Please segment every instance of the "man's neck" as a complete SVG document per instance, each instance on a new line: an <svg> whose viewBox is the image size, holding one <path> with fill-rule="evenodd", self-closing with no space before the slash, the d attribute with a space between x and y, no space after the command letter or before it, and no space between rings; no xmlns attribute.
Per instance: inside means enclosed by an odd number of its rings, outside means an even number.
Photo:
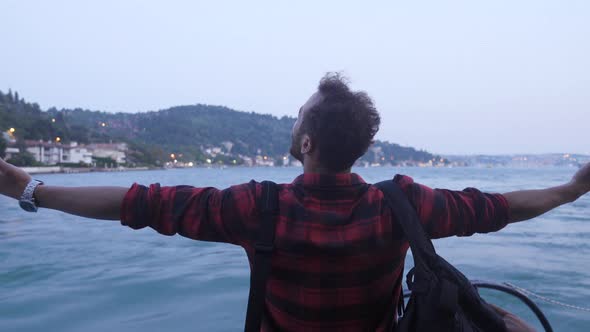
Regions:
<svg viewBox="0 0 590 332"><path fill-rule="evenodd" d="M304 166L304 173L309 174L322 174L331 175L346 174L350 174L351 172L351 168L341 171L337 171L337 172L325 168L312 161L306 160L305 159Z"/></svg>

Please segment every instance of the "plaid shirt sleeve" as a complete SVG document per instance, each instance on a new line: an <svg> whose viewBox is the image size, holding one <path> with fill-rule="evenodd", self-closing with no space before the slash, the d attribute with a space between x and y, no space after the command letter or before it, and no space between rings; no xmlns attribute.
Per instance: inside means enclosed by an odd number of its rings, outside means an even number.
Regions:
<svg viewBox="0 0 590 332"><path fill-rule="evenodd" d="M153 184L148 187L136 183L129 190L124 198L121 208L121 223L134 229L149 227L164 235L171 235L178 234L196 240L222 242L245 246L250 237L252 220L257 220L257 213L255 196L258 189L258 184L252 181L249 183L235 186L222 190L210 187L202 188L187 186L179 186L163 187L158 184Z"/></svg>
<svg viewBox="0 0 590 332"><path fill-rule="evenodd" d="M469 236L475 233L486 233L500 230L508 224L509 218L509 208L507 200L503 195L484 193L474 188L467 188L462 191L455 191L443 189L433 189L414 182L412 178L407 176L397 175L394 179L401 187L416 210L426 232L433 238L440 238L454 236Z"/></svg>

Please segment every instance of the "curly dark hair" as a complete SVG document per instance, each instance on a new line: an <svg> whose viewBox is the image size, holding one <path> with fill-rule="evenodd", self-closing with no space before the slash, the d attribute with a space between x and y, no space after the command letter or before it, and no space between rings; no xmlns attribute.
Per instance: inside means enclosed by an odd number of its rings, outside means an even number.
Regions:
<svg viewBox="0 0 590 332"><path fill-rule="evenodd" d="M380 116L369 96L364 91L351 91L345 78L340 73L328 73L321 80L318 87L321 99L318 103L310 108L302 120L302 132L307 133L318 150L318 161L322 166L331 171L338 172L348 169L366 152L379 128L380 122Z"/></svg>

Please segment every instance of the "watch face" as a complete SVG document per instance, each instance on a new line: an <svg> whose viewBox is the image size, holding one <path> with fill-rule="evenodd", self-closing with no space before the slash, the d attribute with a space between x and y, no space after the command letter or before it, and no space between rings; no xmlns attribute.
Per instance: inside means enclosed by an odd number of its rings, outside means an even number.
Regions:
<svg viewBox="0 0 590 332"><path fill-rule="evenodd" d="M35 212L37 211L37 207L36 206L33 202L29 201L19 201L19 204L21 208L28 212Z"/></svg>

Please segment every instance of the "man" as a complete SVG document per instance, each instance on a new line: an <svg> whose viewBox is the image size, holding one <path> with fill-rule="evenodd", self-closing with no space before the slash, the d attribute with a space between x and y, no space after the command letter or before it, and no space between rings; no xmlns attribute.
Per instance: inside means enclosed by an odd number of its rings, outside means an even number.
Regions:
<svg viewBox="0 0 590 332"><path fill-rule="evenodd" d="M394 314L387 309L397 303L402 280L403 264L408 247L398 223L383 201L382 192L364 182L362 178L351 172L352 165L369 147L380 123L380 117L371 100L365 92L352 92L338 74L323 77L316 93L302 106L293 129L291 154L303 163L304 171L293 183L279 185L279 213L276 220L275 251L272 257L272 268L267 287L264 330L275 328L288 331L355 331L384 330ZM251 258L260 215L255 202L261 193L261 185L253 181L223 190L212 188L142 186L135 183L131 188L111 187L58 187L47 184L38 185L23 171L0 160L0 193L20 200L23 207L35 210L28 197L33 195L35 205L95 219L121 220L122 224L137 229L148 226L165 235L177 234L198 240L226 242L242 246ZM542 190L519 191L503 194L487 194L473 188L457 191L434 189L415 183L410 177L398 175L394 178L415 208L426 231L433 238L497 231L509 223L533 218L567 202L571 202L590 191L590 164L586 164L567 184Z"/></svg>

